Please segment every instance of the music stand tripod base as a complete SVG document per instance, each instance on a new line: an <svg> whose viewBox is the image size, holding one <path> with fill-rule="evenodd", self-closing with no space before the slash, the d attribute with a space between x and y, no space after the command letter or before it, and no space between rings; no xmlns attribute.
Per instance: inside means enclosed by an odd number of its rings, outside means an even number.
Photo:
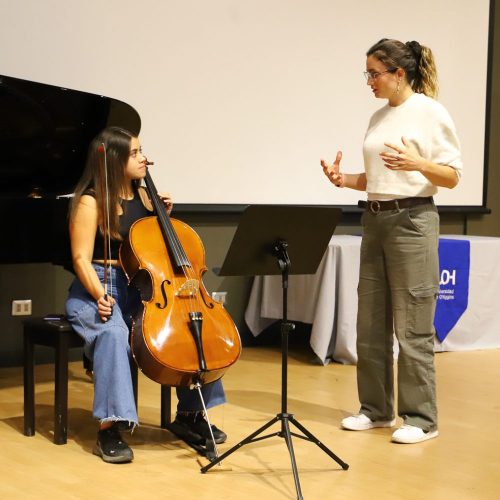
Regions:
<svg viewBox="0 0 500 500"><path fill-rule="evenodd" d="M283 310L281 325L282 375L282 399L281 412L265 424L207 465L200 469L203 474L244 445L276 436L284 438L289 452L298 500L303 499L293 445L292 436L309 441L314 443L341 466L344 471L350 467L328 448L287 411L288 336L295 326L287 320L288 279L292 262L294 262L294 274L311 274L315 273L341 215L340 209L320 207L273 206L250 206L244 212L223 265L218 274L222 276L237 275L267 275L282 274ZM261 435L273 425L279 422L281 427L279 431L268 434ZM303 433L301 435L291 431L290 424ZM295 257L298 261L296 266Z"/></svg>

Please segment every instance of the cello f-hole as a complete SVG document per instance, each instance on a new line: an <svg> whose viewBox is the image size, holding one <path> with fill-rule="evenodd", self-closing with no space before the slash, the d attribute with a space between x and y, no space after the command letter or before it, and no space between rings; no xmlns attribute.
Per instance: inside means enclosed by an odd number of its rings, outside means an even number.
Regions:
<svg viewBox="0 0 500 500"><path fill-rule="evenodd" d="M158 303L157 301L155 305L160 309L165 309L167 306L168 301L165 289L165 286L167 286L171 284L171 280L166 279L161 283L161 287L160 287L162 295L163 300L163 304Z"/></svg>
<svg viewBox="0 0 500 500"><path fill-rule="evenodd" d="M201 295L204 303L209 309L213 309L214 308L214 304L213 301L207 300L206 294L202 293Z"/></svg>

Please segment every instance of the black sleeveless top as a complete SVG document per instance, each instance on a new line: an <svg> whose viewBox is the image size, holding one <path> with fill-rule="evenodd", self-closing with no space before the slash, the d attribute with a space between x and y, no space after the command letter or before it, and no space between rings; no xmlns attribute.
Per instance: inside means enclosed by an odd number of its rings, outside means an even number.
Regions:
<svg viewBox="0 0 500 500"><path fill-rule="evenodd" d="M139 219L152 215L152 212L148 211L142 202L138 192L135 190L133 199L129 200L122 200L121 205L123 210L123 214L119 216L119 233L125 241L128 237L129 231L133 223ZM104 260L104 239L99 229L96 234L93 253L93 260ZM111 254L108 258L108 260L119 260L119 248L122 241L111 239ZM83 193L95 197L95 193L90 189Z"/></svg>

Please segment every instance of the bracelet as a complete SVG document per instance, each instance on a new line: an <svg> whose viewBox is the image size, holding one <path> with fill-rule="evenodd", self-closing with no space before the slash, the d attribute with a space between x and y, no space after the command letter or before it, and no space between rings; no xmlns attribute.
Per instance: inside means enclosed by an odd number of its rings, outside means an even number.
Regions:
<svg viewBox="0 0 500 500"><path fill-rule="evenodd" d="M345 175L342 173L340 173L341 178L340 183L336 184L338 183L335 184L336 187L343 188L345 185Z"/></svg>

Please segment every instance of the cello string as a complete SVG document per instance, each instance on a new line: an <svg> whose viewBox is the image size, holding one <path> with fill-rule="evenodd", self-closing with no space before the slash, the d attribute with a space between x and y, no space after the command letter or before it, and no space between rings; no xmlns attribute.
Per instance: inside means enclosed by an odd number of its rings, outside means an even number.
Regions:
<svg viewBox="0 0 500 500"><path fill-rule="evenodd" d="M196 310L200 311L200 307L196 307L196 298L191 293L191 285L188 281L195 278L193 266L189 261L185 252L179 240L172 221L168 217L168 213L162 211L162 219L164 219L166 231L168 234L168 240L171 245L172 253L179 259L176 261L181 263L181 271L184 276L179 279L174 271L174 283L176 291L183 286L187 285L187 296L183 294L182 289L175 302L180 306L179 311L181 316L188 324L191 320L190 313L195 312ZM183 340L189 343L194 341L194 337L188 336Z"/></svg>
<svg viewBox="0 0 500 500"><path fill-rule="evenodd" d="M194 279L198 284L193 267L188 258L182 246L165 206L159 196L148 170L146 176L146 186L149 188L151 197L156 210L157 217L161 228L165 231L166 245L170 250L174 258L174 262L175 266L180 265L184 279L177 277L179 270L174 270L173 279L174 289L175 293L180 290L176 304L181 307L179 309L180 317L185 319L186 323L191 323L191 318L190 313L202 310L199 300L199 285L193 290ZM189 343L195 340L191 337L188 341L189 337L184 340ZM182 287L187 287L187 290L182 291Z"/></svg>
<svg viewBox="0 0 500 500"><path fill-rule="evenodd" d="M193 266L179 240L176 232L171 220L169 220L167 225L170 236L170 241L173 247L173 251L182 264L181 267L185 280L183 284L186 284L188 291L187 301L183 295L181 302L184 306L185 313L193 312L200 307L196 307L198 295L195 290L194 296L191 292L192 288L192 283L196 282L196 277Z"/></svg>
<svg viewBox="0 0 500 500"><path fill-rule="evenodd" d="M172 246L172 250L175 255L182 264L181 269L184 276L184 281L181 286L185 285L187 288L187 296L181 295L180 299L183 313L186 318L189 318L189 313L202 311L199 294L200 293L199 280L197 279L195 271L179 239L172 222L165 210L162 210L162 218L165 222L165 226L169 235L169 241ZM198 283L198 284L194 289L194 283Z"/></svg>
<svg viewBox="0 0 500 500"><path fill-rule="evenodd" d="M155 187L148 170L146 178L146 183L150 190L150 194L156 207L157 216L160 221L161 225L167 231L167 238L171 251L174 256L177 263L181 264L181 269L185 279L187 281L191 279L195 279L194 271L190 262L179 240L175 230L163 204L159 198L158 193ZM188 295L189 301L182 300L181 303L186 313L194 311L194 303L192 295ZM188 287L190 286L188 282Z"/></svg>

